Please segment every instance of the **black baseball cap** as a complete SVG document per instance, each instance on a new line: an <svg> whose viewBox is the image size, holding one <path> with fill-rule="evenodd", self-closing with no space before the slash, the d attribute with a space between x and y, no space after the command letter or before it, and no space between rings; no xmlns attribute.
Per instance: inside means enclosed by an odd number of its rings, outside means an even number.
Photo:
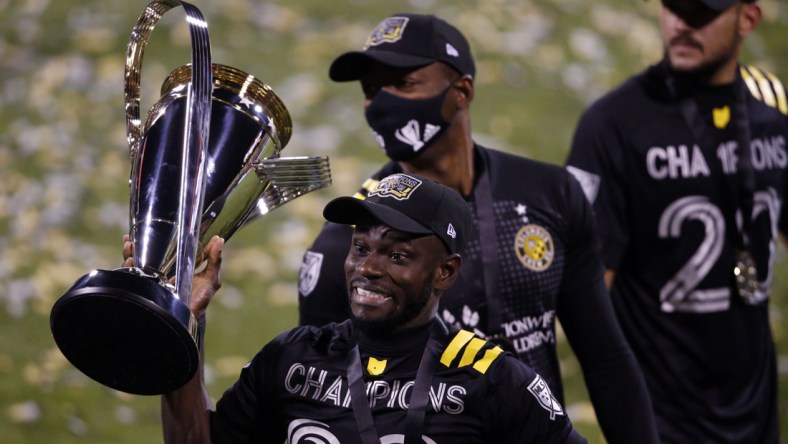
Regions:
<svg viewBox="0 0 788 444"><path fill-rule="evenodd" d="M744 3L752 3L757 0L697 0L711 10L720 12L726 10L727 8L740 1Z"/></svg>
<svg viewBox="0 0 788 444"><path fill-rule="evenodd" d="M451 253L461 252L469 238L471 227L471 217L468 205L459 193L448 187L420 176L399 173L385 177L372 189L364 200L353 197L339 197L329 202L324 209L323 214L326 220L344 225L355 225L370 216L381 223L403 232L415 234L433 234L439 237Z"/></svg>
<svg viewBox="0 0 788 444"><path fill-rule="evenodd" d="M415 69L440 61L450 65L460 73L475 76L475 66L468 41L459 30L447 22L433 15L402 13L388 17L378 24L367 39L362 50L344 53L334 60L329 69L329 77L337 82L358 80L367 73L371 62L377 62L394 68Z"/></svg>

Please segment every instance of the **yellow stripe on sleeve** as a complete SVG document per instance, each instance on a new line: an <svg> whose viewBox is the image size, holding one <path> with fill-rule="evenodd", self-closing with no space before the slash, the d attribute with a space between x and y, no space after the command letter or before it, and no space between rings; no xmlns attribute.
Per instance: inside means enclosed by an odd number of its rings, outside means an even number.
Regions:
<svg viewBox="0 0 788 444"><path fill-rule="evenodd" d="M489 367L496 358L501 355L503 351L500 347L496 346L495 347L486 351L483 358L475 363L473 366L473 368L483 374L487 371Z"/></svg>
<svg viewBox="0 0 788 444"><path fill-rule="evenodd" d="M368 179L363 182L362 187L368 193L374 189L378 185L380 181L372 178Z"/></svg>
<svg viewBox="0 0 788 444"><path fill-rule="evenodd" d="M459 364L457 366L462 367L472 364L474 360L479 351L486 343L484 340L477 338L473 338L465 349Z"/></svg>
<svg viewBox="0 0 788 444"><path fill-rule="evenodd" d="M746 67L741 67L740 71L742 75L743 79L751 94L758 100L763 100L758 88L757 84L755 80L750 74Z"/></svg>
<svg viewBox="0 0 788 444"><path fill-rule="evenodd" d="M771 88L771 84L769 81L762 73L759 69L750 66L750 71L752 75L756 80L758 84L761 94L763 98L763 102L767 105L773 107L777 106L776 98Z"/></svg>
<svg viewBox="0 0 788 444"><path fill-rule="evenodd" d="M455 337L451 341L442 355L440 361L444 366L448 367L458 354L461 349L474 337L473 333L465 330L460 330Z"/></svg>
<svg viewBox="0 0 788 444"><path fill-rule="evenodd" d="M784 87L780 80L774 75L766 71L765 74L770 81L777 97L777 106L781 113L788 115L788 102L786 99L786 92Z"/></svg>
<svg viewBox="0 0 788 444"><path fill-rule="evenodd" d="M354 193L353 197L360 200L365 200L369 192L370 192L379 184L379 180L374 179L372 178L368 178L363 182L362 187L362 191L357 191L359 192Z"/></svg>

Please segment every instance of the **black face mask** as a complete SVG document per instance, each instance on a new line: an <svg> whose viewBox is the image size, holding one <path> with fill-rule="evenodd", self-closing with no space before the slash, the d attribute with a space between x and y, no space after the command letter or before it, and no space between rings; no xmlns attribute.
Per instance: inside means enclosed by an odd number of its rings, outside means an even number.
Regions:
<svg viewBox="0 0 788 444"><path fill-rule="evenodd" d="M442 116L441 111L444 99L451 85L435 97L421 100L404 99L383 91L378 91L365 111L366 119L378 143L384 150L389 158L396 161L409 161L420 155L445 131L449 124Z"/></svg>

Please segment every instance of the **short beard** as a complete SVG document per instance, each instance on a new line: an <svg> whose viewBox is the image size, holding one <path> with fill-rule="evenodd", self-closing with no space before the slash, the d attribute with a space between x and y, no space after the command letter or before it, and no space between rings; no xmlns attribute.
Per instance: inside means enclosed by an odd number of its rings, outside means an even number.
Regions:
<svg viewBox="0 0 788 444"><path fill-rule="evenodd" d="M692 83L698 83L705 84L717 74L731 59L735 57L735 52L729 53L715 59L707 62L695 68L691 69L678 70L674 68L667 51L665 49L664 58L671 73L676 77ZM739 45L742 40L739 37Z"/></svg>
<svg viewBox="0 0 788 444"><path fill-rule="evenodd" d="M704 84L713 78L723 64L723 60L717 60L704 64L693 69L686 70L678 70L673 67L669 58L667 60L670 71L674 76L687 82Z"/></svg>
<svg viewBox="0 0 788 444"><path fill-rule="evenodd" d="M400 327L405 325L420 315L428 304L433 292L433 287L430 280L424 283L419 293L417 298L407 304L402 312L385 319L373 321L352 317L353 324L360 330L371 336L378 336L389 333Z"/></svg>

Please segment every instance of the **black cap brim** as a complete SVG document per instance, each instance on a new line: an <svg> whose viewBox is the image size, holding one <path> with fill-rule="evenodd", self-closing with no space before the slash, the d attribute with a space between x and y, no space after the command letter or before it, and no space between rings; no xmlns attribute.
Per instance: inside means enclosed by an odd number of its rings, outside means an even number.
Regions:
<svg viewBox="0 0 788 444"><path fill-rule="evenodd" d="M399 211L390 207L354 197L340 197L333 200L327 204L323 211L323 215L325 219L331 222L347 225L354 225L370 217L397 230L407 233L418 234L433 234L433 230Z"/></svg>
<svg viewBox="0 0 788 444"><path fill-rule="evenodd" d="M345 53L336 58L330 67L329 72L330 79L338 82L358 80L368 73L372 63L379 63L393 68L410 69L416 69L433 63L435 60L427 57L403 54L386 51L381 51L370 49L366 51L355 51Z"/></svg>
<svg viewBox="0 0 788 444"><path fill-rule="evenodd" d="M724 11L725 10L737 2L739 0L699 0L699 2L706 6L709 9L718 12Z"/></svg>

